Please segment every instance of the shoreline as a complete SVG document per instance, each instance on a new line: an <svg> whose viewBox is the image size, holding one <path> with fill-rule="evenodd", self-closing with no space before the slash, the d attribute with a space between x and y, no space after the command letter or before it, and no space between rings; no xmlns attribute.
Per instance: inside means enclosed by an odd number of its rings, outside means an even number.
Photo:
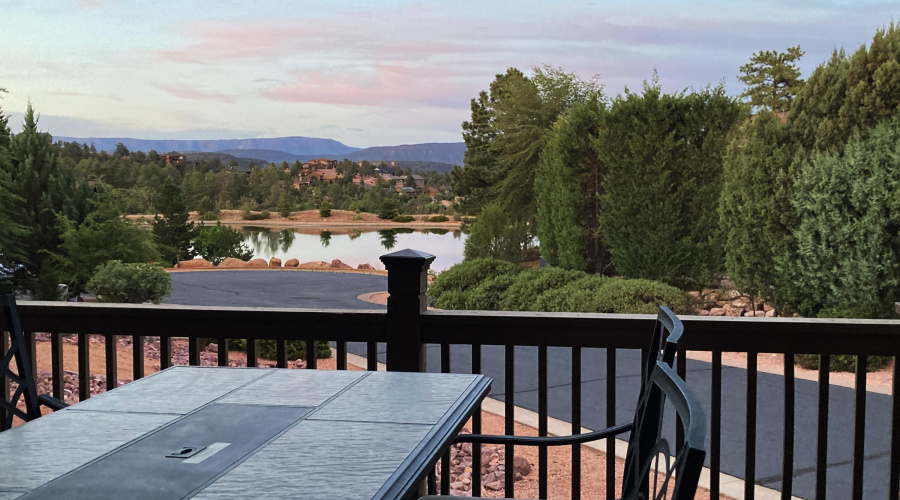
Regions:
<svg viewBox="0 0 900 500"><path fill-rule="evenodd" d="M295 212L286 218L275 212L271 212L268 219L252 220L244 220L241 216L242 212L238 210L220 210L218 219L223 225L245 227L286 228L355 228L392 229L399 228L460 230L463 222L451 220L444 222L429 222L421 219L443 214L415 215L417 220L405 223L379 219L376 214L366 213L358 213L341 210L331 210L331 217L321 217L317 210L311 210ZM150 223L156 214L135 214L125 216L130 220L140 223ZM189 221L197 224L208 225L215 225L215 220L200 220L199 212L191 211Z"/></svg>

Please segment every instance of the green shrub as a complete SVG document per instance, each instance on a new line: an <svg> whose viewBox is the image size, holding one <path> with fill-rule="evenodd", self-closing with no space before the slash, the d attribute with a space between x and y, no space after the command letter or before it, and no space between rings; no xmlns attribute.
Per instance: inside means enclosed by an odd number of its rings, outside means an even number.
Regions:
<svg viewBox="0 0 900 500"><path fill-rule="evenodd" d="M502 274L492 278L488 278L465 294L465 309L472 310L500 310L501 297L506 291L515 281L516 277L512 274Z"/></svg>
<svg viewBox="0 0 900 500"><path fill-rule="evenodd" d="M466 309L467 296L468 296L467 292L459 290L448 290L433 300L433 307L440 309L457 310L462 310Z"/></svg>
<svg viewBox="0 0 900 500"><path fill-rule="evenodd" d="M259 358L272 360L276 359L277 348L275 340L259 340L257 343L257 353ZM287 359L290 360L302 359L306 360L306 346L305 341L287 341ZM317 359L326 359L331 357L331 349L328 341L317 341ZM242 351L246 351L246 339L233 339L229 341L229 349Z"/></svg>
<svg viewBox="0 0 900 500"><path fill-rule="evenodd" d="M856 356L852 355L832 355L830 358L830 371L835 372L854 372L856 367ZM795 356L795 363L806 369L818 370L820 358L818 354L799 354ZM890 361L891 356L867 356L867 371L872 372L878 370Z"/></svg>
<svg viewBox="0 0 900 500"><path fill-rule="evenodd" d="M535 309L539 311L548 312L583 312L587 306L582 299L576 302L575 297L582 297L586 294L577 293L584 291L595 291L598 289L610 279L601 275L589 274L578 279L561 287L548 290L541 294L535 302Z"/></svg>
<svg viewBox="0 0 900 500"><path fill-rule="evenodd" d="M447 307L447 302L455 304L457 299L447 299L441 303L441 296L450 291L459 292L464 292L479 285L486 280L504 274L515 274L521 272L523 268L510 262L493 259L473 259L457 264L438 275L426 292L430 300L435 307L446 309L465 308L465 297L459 298L460 307Z"/></svg>
<svg viewBox="0 0 900 500"><path fill-rule="evenodd" d="M248 210L242 210L242 220L267 220L270 216L270 211L264 210L258 213L252 212Z"/></svg>
<svg viewBox="0 0 900 500"><path fill-rule="evenodd" d="M660 306L667 306L677 314L690 314L695 311L689 295L682 291L659 281L645 280L608 279L596 290L585 289L574 292L570 300L573 305L572 312L586 312L632 314L656 314Z"/></svg>
<svg viewBox="0 0 900 500"><path fill-rule="evenodd" d="M151 264L134 263L124 264L118 260L112 260L98 267L94 275L87 283L86 290L93 293L103 302L142 303L149 301L158 304L163 298L171 293L171 278L162 267Z"/></svg>
<svg viewBox="0 0 900 500"><path fill-rule="evenodd" d="M462 223L465 224L471 225L472 224L476 221L476 217L464 216L461 219Z"/></svg>
<svg viewBox="0 0 900 500"><path fill-rule="evenodd" d="M331 216L331 204L327 201L325 201L320 205L319 212L320 217L326 218Z"/></svg>
<svg viewBox="0 0 900 500"><path fill-rule="evenodd" d="M534 311L538 297L545 292L549 290L562 287L584 276L585 272L567 270L556 268L528 268L517 276L515 281L506 291L501 300L501 310L510 311Z"/></svg>
<svg viewBox="0 0 900 500"><path fill-rule="evenodd" d="M394 222L403 223L411 222L415 221L415 217L408 215L398 215L392 218L393 223Z"/></svg>
<svg viewBox="0 0 900 500"><path fill-rule="evenodd" d="M213 221L218 219L218 213L215 211L208 211L200 214L200 219L204 221Z"/></svg>
<svg viewBox="0 0 900 500"><path fill-rule="evenodd" d="M437 215L429 218L428 221L437 223L444 222L448 222L449 220L448 216L442 215Z"/></svg>

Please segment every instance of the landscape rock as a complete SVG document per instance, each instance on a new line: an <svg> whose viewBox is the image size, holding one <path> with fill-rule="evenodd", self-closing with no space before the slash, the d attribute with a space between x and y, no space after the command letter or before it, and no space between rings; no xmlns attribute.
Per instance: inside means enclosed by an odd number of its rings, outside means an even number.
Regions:
<svg viewBox="0 0 900 500"><path fill-rule="evenodd" d="M240 268L247 267L247 262L236 258L228 257L223 260L217 267L222 268Z"/></svg>
<svg viewBox="0 0 900 500"><path fill-rule="evenodd" d="M175 267L181 269L193 269L208 268L212 268L215 266L210 262L201 258L197 258L195 259L178 262Z"/></svg>
<svg viewBox="0 0 900 500"><path fill-rule="evenodd" d="M776 312L774 309L770 309L766 311L765 312L765 317L774 317L776 316Z"/></svg>
<svg viewBox="0 0 900 500"><path fill-rule="evenodd" d="M363 264L358 265L357 269L362 270L375 270L375 268L369 264L367 263Z"/></svg>
<svg viewBox="0 0 900 500"><path fill-rule="evenodd" d="M711 316L725 316L725 312L724 308L716 307L718 308L713 308L708 311L708 315Z"/></svg>
<svg viewBox="0 0 900 500"><path fill-rule="evenodd" d="M295 258L293 258L288 260L284 263L284 267L287 268L295 268L299 266L299 260Z"/></svg>
<svg viewBox="0 0 900 500"><path fill-rule="evenodd" d="M268 267L273 268L280 268L282 267L282 263L281 259L274 257L273 257L269 260Z"/></svg>
<svg viewBox="0 0 900 500"><path fill-rule="evenodd" d="M348 269L352 269L352 267L344 263L338 259L334 259L329 265L328 267L331 268Z"/></svg>
<svg viewBox="0 0 900 500"><path fill-rule="evenodd" d="M263 268L268 268L268 264L264 259L258 258L257 259L253 259L248 262L246 267Z"/></svg>
<svg viewBox="0 0 900 500"><path fill-rule="evenodd" d="M308 262L299 264L298 268L303 269L321 269L328 268L329 264L323 261L314 261L312 262Z"/></svg>

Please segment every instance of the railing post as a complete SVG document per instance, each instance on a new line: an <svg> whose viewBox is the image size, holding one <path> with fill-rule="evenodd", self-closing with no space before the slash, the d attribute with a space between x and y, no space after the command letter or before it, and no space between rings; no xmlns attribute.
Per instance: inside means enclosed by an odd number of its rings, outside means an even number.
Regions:
<svg viewBox="0 0 900 500"><path fill-rule="evenodd" d="M421 314L428 308L425 293L427 282L427 270L436 256L410 249L406 249L381 256L380 258L388 272L388 292L386 324L387 352L387 371L424 372L426 367L425 349L421 334Z"/></svg>

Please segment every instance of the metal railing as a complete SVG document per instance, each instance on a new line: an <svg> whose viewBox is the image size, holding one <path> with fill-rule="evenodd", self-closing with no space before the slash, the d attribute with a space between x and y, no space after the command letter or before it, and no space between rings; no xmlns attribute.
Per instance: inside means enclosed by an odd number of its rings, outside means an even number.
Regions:
<svg viewBox="0 0 900 500"><path fill-rule="evenodd" d="M338 369L348 369L348 343L363 342L367 369L377 369L380 346L384 346L388 371L495 371L495 392L501 388L505 407L505 432L512 435L518 387L526 375L535 381L538 435L547 435L550 416L548 391L558 387L547 382L551 375L571 385L569 422L573 433L581 432L587 401L596 395L582 389L589 382L606 393L601 402L594 399L591 407L602 407L606 425L616 424L616 414L629 409L623 402L637 394L621 394L620 378L637 364L618 363L637 349L645 356L655 316L570 313L525 313L474 311L426 311L424 294L429 257L406 250L382 257L388 271L388 311L367 311L38 302L20 302L19 310L30 348L35 353L34 332L51 333L52 395L63 398L63 334L78 334L79 399L90 398L89 334L105 336L106 389L117 387L117 336L132 336L134 380L144 375L143 338L160 337L160 369L171 366L172 338L188 337L189 364L200 364L200 339L218 339L218 365L228 365L228 339L247 339L247 366L257 366L256 340L276 340L276 367L288 366L286 341L302 340L312 347L319 341L331 341L336 348ZM821 355L815 406L815 422L801 422L802 431L815 424L814 498L826 499L829 476L849 467L850 498L863 498L864 487L872 486L871 473L864 482L865 465L874 458L866 453L867 420L888 428L883 435L868 436L887 443L887 469L875 489L894 500L900 492L900 402L891 390L888 414L867 415L866 356L897 356L900 352L900 321L785 318L735 318L684 316L685 330L677 370L695 391L697 383L705 388L702 397L709 421L708 486L713 497L719 496L723 454L743 454L744 499L755 499L759 415L781 414L780 422L765 419L764 427L781 426L780 457L765 456L766 461L781 460L781 473L775 481L783 499L794 493L794 477L807 472L796 451L797 420L808 413L806 407L798 409L794 353ZM852 409L830 407L829 358L840 353L858 357ZM775 387L782 397L759 399L758 353L783 353L783 376L765 379L766 391ZM723 401L723 352L746 353L746 367L741 388L726 388L727 406ZM853 456L844 464L829 463L829 446L851 434ZM723 409L745 415L743 436L723 435ZM572 447L572 498L581 497L581 449ZM539 449L538 470L539 496L548 497L547 450ZM708 351L711 362L701 370L689 370L685 351ZM852 428L829 430L829 417L840 411L852 412ZM477 446L473 452L472 491L481 491L481 453ZM569 374L550 373L549 352L555 360L563 355ZM505 469L505 496L515 496L513 466ZM614 498L615 460L607 460L607 490ZM606 374L595 380L582 379L588 364ZM442 467L441 487L447 493L450 467ZM473 418L473 432L481 433L480 411ZM900 367L893 365L893 388L900 378ZM606 441L607 456L614 455L615 441ZM316 369L315 355L307 356L307 368ZM505 449L507 465L513 463L513 448ZM735 391L743 393L742 401L734 402ZM8 380L0 388L8 399ZM733 384L733 371L728 371L728 384Z"/></svg>

